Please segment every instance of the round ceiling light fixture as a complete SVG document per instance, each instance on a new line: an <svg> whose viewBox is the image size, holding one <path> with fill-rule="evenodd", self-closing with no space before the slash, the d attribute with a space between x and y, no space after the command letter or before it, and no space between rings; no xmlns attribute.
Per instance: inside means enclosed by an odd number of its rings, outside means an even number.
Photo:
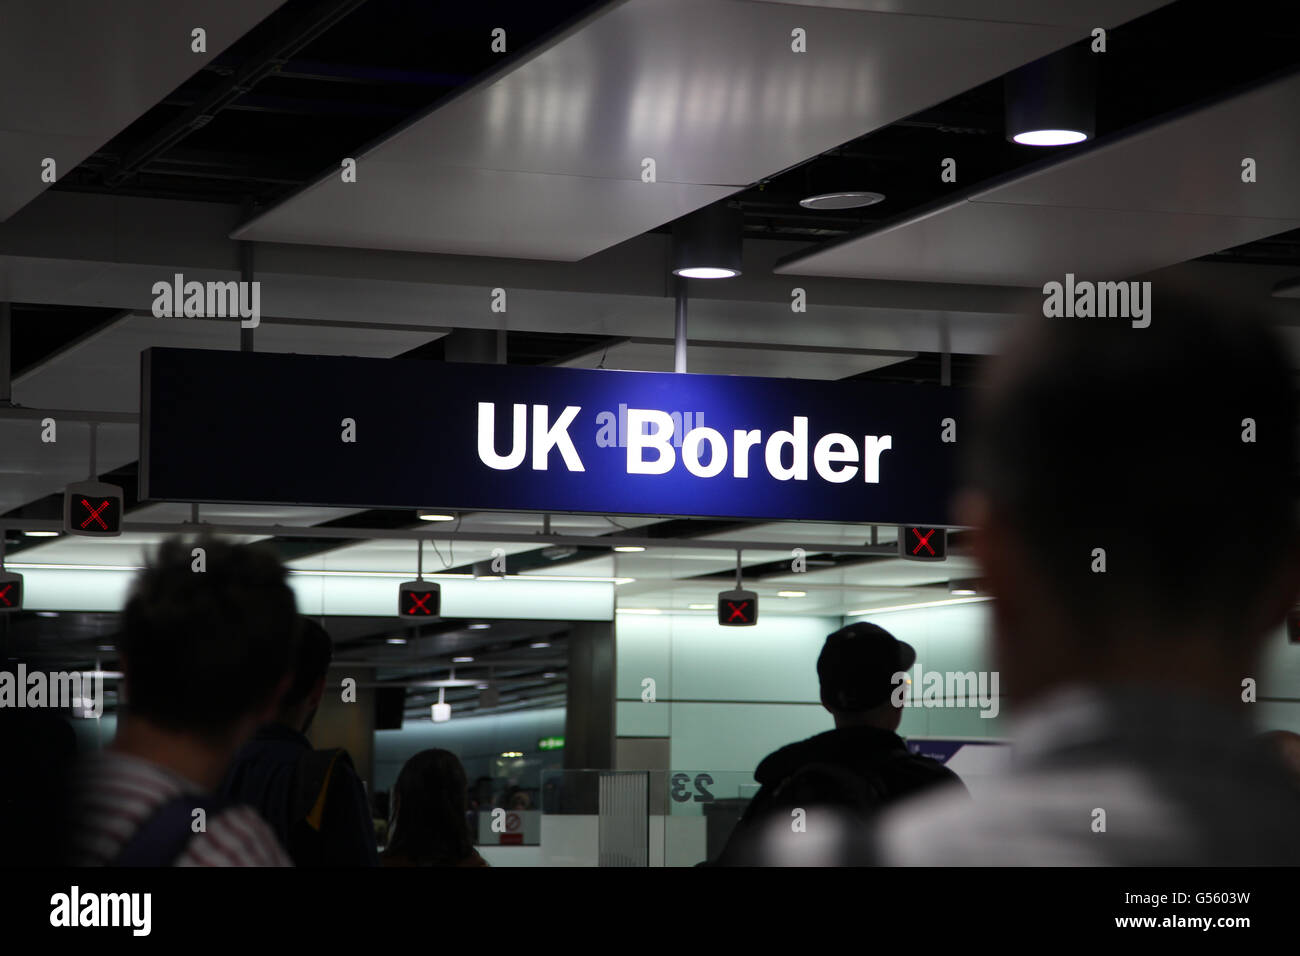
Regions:
<svg viewBox="0 0 1300 956"><path fill-rule="evenodd" d="M731 278L741 275L741 256L743 217L741 211L722 202L703 208L676 221L673 226L673 274L684 278L705 279Z"/></svg>
<svg viewBox="0 0 1300 956"><path fill-rule="evenodd" d="M1024 146L1051 147L1075 144L1092 138L1095 134L1096 62L1086 44L1076 45L1026 65L1008 74L1004 82L1006 131L1008 140Z"/></svg>
<svg viewBox="0 0 1300 956"><path fill-rule="evenodd" d="M815 210L838 210L863 207L876 204L884 200L885 196L881 193L869 191L837 191L812 196L799 200L799 205L805 208Z"/></svg>

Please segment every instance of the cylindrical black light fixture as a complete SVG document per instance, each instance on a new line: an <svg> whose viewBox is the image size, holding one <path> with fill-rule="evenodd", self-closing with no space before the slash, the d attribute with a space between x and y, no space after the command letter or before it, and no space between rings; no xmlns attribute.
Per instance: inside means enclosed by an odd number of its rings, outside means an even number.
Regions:
<svg viewBox="0 0 1300 956"><path fill-rule="evenodd" d="M723 201L689 214L673 224L673 273L684 278L710 279L735 277L741 274L742 229L743 217L741 210L729 206Z"/></svg>
<svg viewBox="0 0 1300 956"><path fill-rule="evenodd" d="M1069 145L1091 139L1095 134L1096 60L1085 42L1075 45L1026 65L1008 74L1004 80L1006 131L1007 139L1024 145L1039 146Z"/></svg>

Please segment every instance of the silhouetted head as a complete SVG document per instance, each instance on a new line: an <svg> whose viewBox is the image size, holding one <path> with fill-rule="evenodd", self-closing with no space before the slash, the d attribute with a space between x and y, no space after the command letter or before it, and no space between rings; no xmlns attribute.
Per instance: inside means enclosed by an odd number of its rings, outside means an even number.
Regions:
<svg viewBox="0 0 1300 956"><path fill-rule="evenodd" d="M829 634L817 661L821 703L834 716L837 727L868 725L893 730L900 724L902 711L892 701L896 684L894 677L912 666L916 658L915 650L877 625L867 622L858 622Z"/></svg>
<svg viewBox="0 0 1300 956"><path fill-rule="evenodd" d="M277 719L282 723L305 734L310 726L323 695L333 651L332 639L321 624L309 617L300 617L298 636L292 661L290 682L279 705Z"/></svg>
<svg viewBox="0 0 1300 956"><path fill-rule="evenodd" d="M444 749L429 749L417 753L407 761L400 772L392 793L393 818L387 854L415 863L453 864L470 855L473 847L467 819L468 804L467 781L464 769L456 755Z"/></svg>
<svg viewBox="0 0 1300 956"><path fill-rule="evenodd" d="M213 740L225 740L241 726L260 722L272 713L290 661L297 619L294 593L287 584L286 571L275 554L257 545L233 545L210 537L187 543L175 536L162 543L155 557L135 580L123 612L119 641L127 698L127 713L168 731L189 733Z"/></svg>
<svg viewBox="0 0 1300 956"><path fill-rule="evenodd" d="M1264 634L1280 622L1297 589L1297 524L1294 504L1297 412L1287 352L1277 334L1254 318L1208 311L1195 305L1162 300L1156 290L1150 327L1138 329L1116 319L1040 318L1025 322L992 366L976 402L973 438L967 447L968 481L958 509L960 522L975 526L975 549L994 597L998 658L1009 694L1023 698L1071 681L1142 681L1236 694Z"/></svg>

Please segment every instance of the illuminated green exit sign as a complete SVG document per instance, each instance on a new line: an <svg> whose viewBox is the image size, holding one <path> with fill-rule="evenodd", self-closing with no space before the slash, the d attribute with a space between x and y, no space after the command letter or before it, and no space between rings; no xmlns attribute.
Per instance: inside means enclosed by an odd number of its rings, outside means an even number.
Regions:
<svg viewBox="0 0 1300 956"><path fill-rule="evenodd" d="M563 749L564 745L564 737L560 736L552 736L543 738L538 741L538 748L543 751L547 751Z"/></svg>

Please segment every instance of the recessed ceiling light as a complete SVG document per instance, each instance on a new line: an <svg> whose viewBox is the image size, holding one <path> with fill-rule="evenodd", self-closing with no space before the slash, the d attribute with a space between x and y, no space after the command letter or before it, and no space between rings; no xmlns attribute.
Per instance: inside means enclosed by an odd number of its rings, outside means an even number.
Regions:
<svg viewBox="0 0 1300 956"><path fill-rule="evenodd" d="M98 645L96 650L103 652L109 652L115 650L115 646L111 645Z"/></svg>
<svg viewBox="0 0 1300 956"><path fill-rule="evenodd" d="M485 683L481 683L476 685L476 689L482 690L484 689L488 689L490 685Z"/></svg>
<svg viewBox="0 0 1300 956"><path fill-rule="evenodd" d="M551 646L549 642L543 641L538 641L530 644L530 648L547 648Z"/></svg>
<svg viewBox="0 0 1300 956"><path fill-rule="evenodd" d="M627 614L652 615L658 615L663 613L662 610L654 608L618 608L616 613Z"/></svg>
<svg viewBox="0 0 1300 956"><path fill-rule="evenodd" d="M43 530L37 531L23 531L24 535L28 537L53 537L58 536L59 532Z"/></svg>
<svg viewBox="0 0 1300 956"><path fill-rule="evenodd" d="M387 638L386 643L393 645L404 645L407 643L407 639L403 638Z"/></svg>
<svg viewBox="0 0 1300 956"><path fill-rule="evenodd" d="M646 551L645 547L625 545L626 546L618 546L613 548L613 551L621 553L636 553Z"/></svg>
<svg viewBox="0 0 1300 956"><path fill-rule="evenodd" d="M455 520L455 516L451 515L422 510L418 512L418 519L426 521L451 521Z"/></svg>
<svg viewBox="0 0 1300 956"><path fill-rule="evenodd" d="M460 656L451 658L453 663L464 663L471 662L475 659L471 656Z"/></svg>
<svg viewBox="0 0 1300 956"><path fill-rule="evenodd" d="M963 596L972 596L978 593L974 588L956 588L951 591L952 595Z"/></svg>
<svg viewBox="0 0 1300 956"><path fill-rule="evenodd" d="M55 611L37 611L35 616L46 618L51 618L58 617L59 613Z"/></svg>
<svg viewBox="0 0 1300 956"><path fill-rule="evenodd" d="M556 672L545 672L542 677L548 679L555 678L558 676Z"/></svg>
<svg viewBox="0 0 1300 956"><path fill-rule="evenodd" d="M1014 135L1013 139L1016 143L1033 146L1056 146L1073 144L1084 141L1089 137L1082 131L1063 129L1042 129L1022 132Z"/></svg>
<svg viewBox="0 0 1300 956"><path fill-rule="evenodd" d="M689 267L673 270L676 275L686 278L707 279L718 279L734 277L740 274L739 270L722 267L713 267L702 266L698 267Z"/></svg>
<svg viewBox="0 0 1300 956"><path fill-rule="evenodd" d="M468 625L468 630L478 630L489 629L492 625L485 623L476 623Z"/></svg>
<svg viewBox="0 0 1300 956"><path fill-rule="evenodd" d="M839 191L812 196L799 200L799 205L805 208L817 210L834 210L864 207L881 202L886 197L881 193L869 191Z"/></svg>
<svg viewBox="0 0 1300 956"><path fill-rule="evenodd" d="M714 610L716 605L699 603L694 603L692 604L688 604L688 609L693 610Z"/></svg>
<svg viewBox="0 0 1300 956"><path fill-rule="evenodd" d="M806 596L806 592L799 590L783 590L778 592L778 597L785 598L800 598Z"/></svg>

